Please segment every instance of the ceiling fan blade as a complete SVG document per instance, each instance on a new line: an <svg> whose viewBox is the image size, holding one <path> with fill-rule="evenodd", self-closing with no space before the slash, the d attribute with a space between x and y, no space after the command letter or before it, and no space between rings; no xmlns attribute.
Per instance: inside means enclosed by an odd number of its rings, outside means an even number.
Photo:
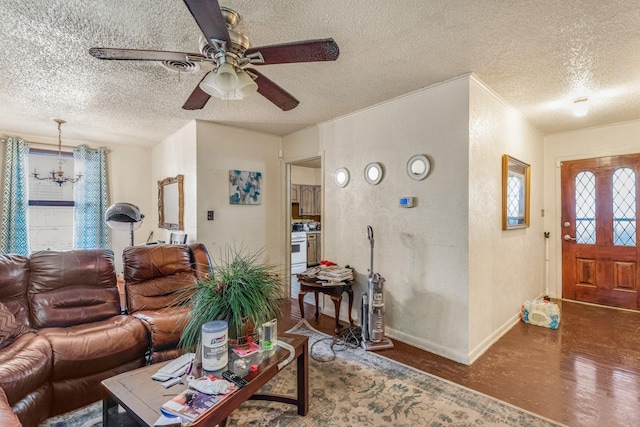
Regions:
<svg viewBox="0 0 640 427"><path fill-rule="evenodd" d="M185 102L182 108L186 110L198 110L203 108L206 104L211 96L203 91L200 87L200 81L196 87ZM205 78L208 74L206 74L201 81Z"/></svg>
<svg viewBox="0 0 640 427"><path fill-rule="evenodd" d="M247 69L245 70L256 75L255 82L258 86L257 92L284 111L288 111L296 107L299 103L299 101L282 88L256 70L254 69Z"/></svg>
<svg viewBox="0 0 640 427"><path fill-rule="evenodd" d="M260 52L265 60L264 64L268 65L272 64L325 61L333 61L337 59L339 55L339 48L336 42L332 38L313 40L302 41L250 48L245 51L245 56L255 52Z"/></svg>
<svg viewBox="0 0 640 427"><path fill-rule="evenodd" d="M226 41L228 48L231 48L231 39L219 5L217 0L184 0L185 4L191 13L209 43L213 39Z"/></svg>
<svg viewBox="0 0 640 427"><path fill-rule="evenodd" d="M94 47L89 50L89 53L93 56L99 59L112 60L131 60L154 61L180 61L184 62L189 61L188 57L193 58L205 59L203 55L196 53L192 53L165 51L134 49L102 48Z"/></svg>

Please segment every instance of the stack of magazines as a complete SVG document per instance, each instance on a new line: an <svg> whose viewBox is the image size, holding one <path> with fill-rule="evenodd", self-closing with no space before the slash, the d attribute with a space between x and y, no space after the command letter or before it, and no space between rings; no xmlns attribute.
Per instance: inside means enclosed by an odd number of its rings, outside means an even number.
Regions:
<svg viewBox="0 0 640 427"><path fill-rule="evenodd" d="M346 268L335 265L329 267L321 268L316 277L317 280L331 282L341 282L353 280L353 270L349 268Z"/></svg>
<svg viewBox="0 0 640 427"><path fill-rule="evenodd" d="M192 422L197 420L223 400L230 394L206 394L191 388L190 387L162 405L161 410L163 414L175 416L179 417L189 422Z"/></svg>

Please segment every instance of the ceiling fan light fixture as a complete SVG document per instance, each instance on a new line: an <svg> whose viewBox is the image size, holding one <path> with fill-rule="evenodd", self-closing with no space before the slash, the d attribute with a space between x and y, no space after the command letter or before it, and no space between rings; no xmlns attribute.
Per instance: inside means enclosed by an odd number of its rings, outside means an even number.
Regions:
<svg viewBox="0 0 640 427"><path fill-rule="evenodd" d="M588 111L588 98L583 98L577 99L574 101L573 110L573 114L577 117L583 117L587 115Z"/></svg>
<svg viewBox="0 0 640 427"><path fill-rule="evenodd" d="M211 96L218 98L222 98L222 91L219 87L216 82L216 76L215 71L210 71L205 77L199 84L200 89Z"/></svg>
<svg viewBox="0 0 640 427"><path fill-rule="evenodd" d="M234 66L230 64L225 62L220 65L217 70L215 76L215 81L218 87L224 91L230 91L235 90L238 85L238 77L235 70Z"/></svg>
<svg viewBox="0 0 640 427"><path fill-rule="evenodd" d="M237 92L240 97L243 98L252 94L256 92L258 88L258 86L248 73L241 69L239 69L237 74L238 80Z"/></svg>

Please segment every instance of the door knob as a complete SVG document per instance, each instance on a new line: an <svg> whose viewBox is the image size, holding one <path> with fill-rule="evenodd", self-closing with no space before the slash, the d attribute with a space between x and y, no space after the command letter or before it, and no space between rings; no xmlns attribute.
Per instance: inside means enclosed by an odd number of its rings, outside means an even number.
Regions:
<svg viewBox="0 0 640 427"><path fill-rule="evenodd" d="M570 235L567 234L563 236L563 237L565 241L576 241L576 238L570 236Z"/></svg>

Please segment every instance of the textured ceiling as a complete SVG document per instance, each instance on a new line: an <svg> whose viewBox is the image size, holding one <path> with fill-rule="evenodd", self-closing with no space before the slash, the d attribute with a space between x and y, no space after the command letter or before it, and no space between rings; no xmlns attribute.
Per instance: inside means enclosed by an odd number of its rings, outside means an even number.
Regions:
<svg viewBox="0 0 640 427"><path fill-rule="evenodd" d="M590 0L576 2L500 0L302 0L220 0L220 5L235 9L244 19L237 28L249 36L253 46L331 37L340 45L340 57L334 62L260 66L260 71L299 99L301 105L285 113L257 94L238 102L213 99L200 111L184 111L180 107L209 68L206 64L196 73L185 74L167 70L160 63L98 60L88 54L89 47L134 48L196 52L201 31L181 0L0 0L0 128L8 134L56 136L55 117L67 120L62 137L108 143L124 142L152 146L193 119L200 119L280 135L322 122L469 72L473 72L545 134L640 118L640 1ZM576 119L570 109L573 99L590 97L590 114Z"/></svg>

